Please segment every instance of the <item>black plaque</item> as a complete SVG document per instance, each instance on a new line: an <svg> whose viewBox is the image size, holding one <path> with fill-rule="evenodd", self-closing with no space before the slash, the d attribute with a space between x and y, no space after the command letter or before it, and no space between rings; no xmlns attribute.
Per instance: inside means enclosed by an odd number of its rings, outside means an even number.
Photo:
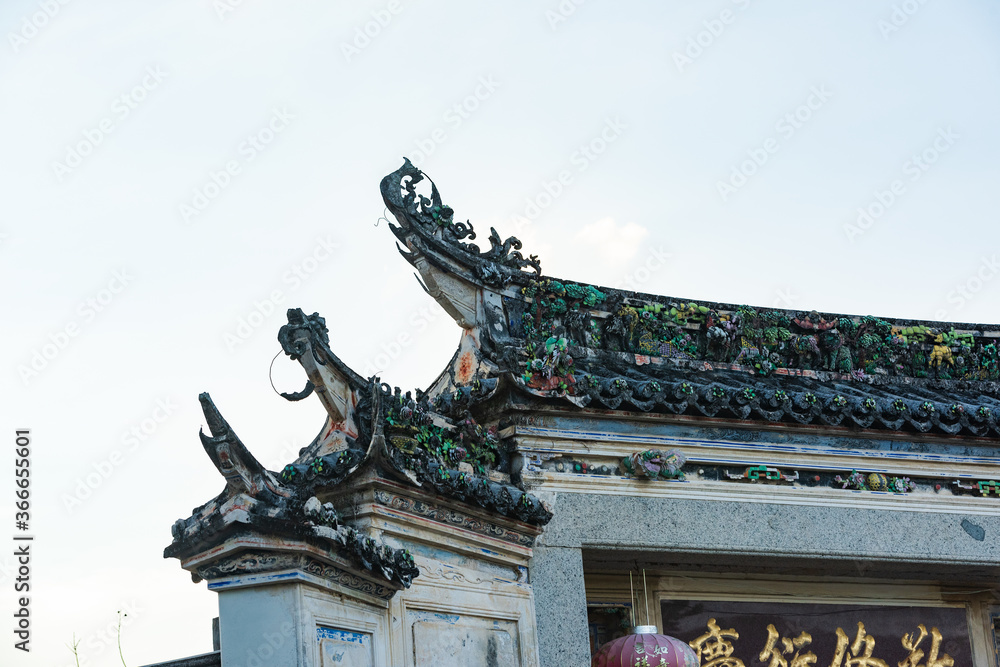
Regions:
<svg viewBox="0 0 1000 667"><path fill-rule="evenodd" d="M676 600L662 602L661 609L664 633L690 643L712 634L709 624L712 618L719 632L702 641L702 667L756 667L760 665L834 667L845 667L849 665L922 667L926 664L973 667L966 607L909 607L880 605ZM930 662L935 643L938 662ZM917 651L924 655L915 661ZM811 638L806 642L802 632ZM729 630L739 634L734 638Z"/></svg>

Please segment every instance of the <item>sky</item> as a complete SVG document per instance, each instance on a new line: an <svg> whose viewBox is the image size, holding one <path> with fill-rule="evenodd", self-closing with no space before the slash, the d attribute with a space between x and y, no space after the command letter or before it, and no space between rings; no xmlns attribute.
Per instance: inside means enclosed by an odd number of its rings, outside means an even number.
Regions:
<svg viewBox="0 0 1000 667"><path fill-rule="evenodd" d="M200 447L198 393L208 391L242 440L267 467L279 469L313 438L324 420L318 400L287 403L274 393L301 389L302 369L279 353L276 335L290 306L325 315L334 352L359 372L405 388L426 387L452 356L461 331L419 287L387 227L378 183L408 156L434 180L459 219L473 222L484 245L490 228L520 237L548 275L684 298L820 311L967 322L999 322L1000 187L1000 5L984 0L848 0L826 4L784 0L455 2L400 0L277 3L260 0L7 0L0 5L0 313L0 443L13 453L16 429L31 430L31 515L28 534L14 527L14 455L0 455L0 617L14 625L14 533L32 535L31 653L14 650L11 630L0 624L0 665L59 667L75 664L67 646L77 637L82 665L119 665L117 621L122 610L121 649L130 666L210 651L216 597L163 554L173 522L220 492L224 482Z"/></svg>

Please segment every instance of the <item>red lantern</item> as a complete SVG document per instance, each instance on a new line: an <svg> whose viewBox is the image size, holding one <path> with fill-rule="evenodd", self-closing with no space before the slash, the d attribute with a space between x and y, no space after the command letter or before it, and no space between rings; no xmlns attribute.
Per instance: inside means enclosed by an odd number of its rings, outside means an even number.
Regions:
<svg viewBox="0 0 1000 667"><path fill-rule="evenodd" d="M633 634L615 639L603 645L592 659L592 667L699 667L699 659L693 650L685 643L673 637L657 634L657 626L636 626Z"/></svg>

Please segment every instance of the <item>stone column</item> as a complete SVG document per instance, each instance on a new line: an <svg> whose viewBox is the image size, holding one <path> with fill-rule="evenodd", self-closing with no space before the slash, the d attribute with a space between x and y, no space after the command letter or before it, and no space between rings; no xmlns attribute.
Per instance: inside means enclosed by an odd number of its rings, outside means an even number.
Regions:
<svg viewBox="0 0 1000 667"><path fill-rule="evenodd" d="M311 665L312 661L299 650L299 635L302 613L297 583L262 586L217 589L219 598L222 667L264 667L270 665Z"/></svg>
<svg viewBox="0 0 1000 667"><path fill-rule="evenodd" d="M589 642L589 631L582 555L580 547L548 546L536 545L529 565L530 581L534 595L540 665L589 665L591 661Z"/></svg>

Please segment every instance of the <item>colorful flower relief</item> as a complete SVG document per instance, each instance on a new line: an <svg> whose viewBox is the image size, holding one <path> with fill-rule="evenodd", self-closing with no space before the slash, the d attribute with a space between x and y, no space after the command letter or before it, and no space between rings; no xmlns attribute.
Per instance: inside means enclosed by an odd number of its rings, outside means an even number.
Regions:
<svg viewBox="0 0 1000 667"><path fill-rule="evenodd" d="M573 346L670 358L713 361L741 366L765 377L782 368L831 372L857 379L873 376L981 380L1000 380L997 345L994 339L955 329L937 329L924 325L900 326L874 316L825 318L816 313L802 314L740 306L730 310L716 304L644 301L647 295L611 296L592 286L542 279L520 289L525 303L514 330L525 337L529 357L524 379L571 376L574 362L567 350ZM518 305L509 300L508 309L518 311Z"/></svg>

